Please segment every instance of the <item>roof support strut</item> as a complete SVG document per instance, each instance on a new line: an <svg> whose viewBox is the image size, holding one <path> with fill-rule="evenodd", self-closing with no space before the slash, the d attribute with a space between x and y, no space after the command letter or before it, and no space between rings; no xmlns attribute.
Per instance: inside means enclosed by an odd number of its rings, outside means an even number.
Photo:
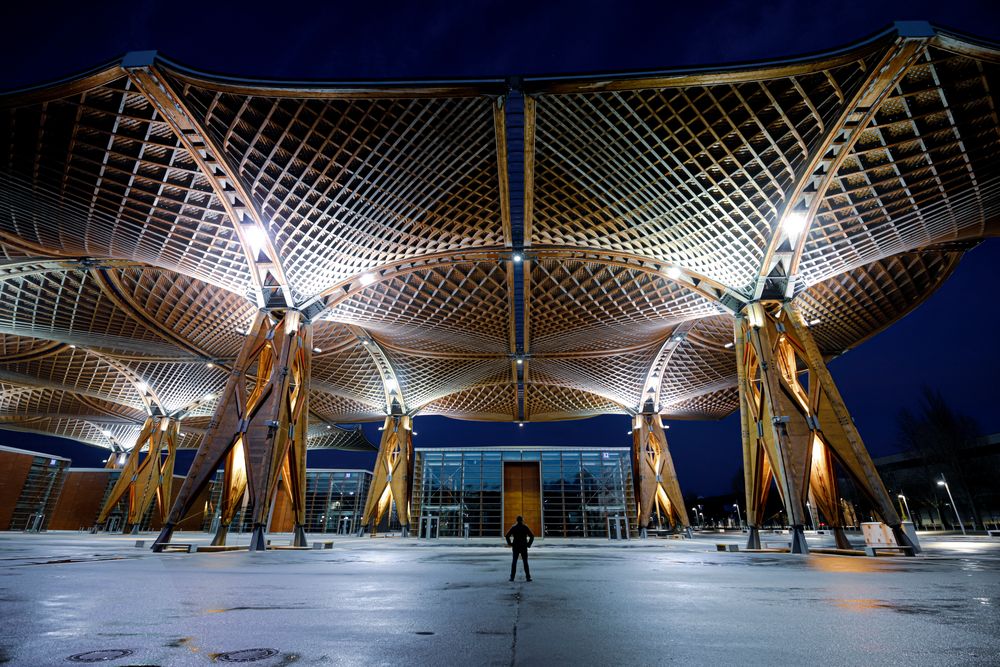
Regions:
<svg viewBox="0 0 1000 667"><path fill-rule="evenodd" d="M119 477L107 498L96 522L98 526L105 524L110 513L124 496L128 495L128 512L126 522L126 533L130 525L133 532L137 532L143 517L155 498L161 521L165 521L168 513L172 491L173 471L178 442L179 421L168 416L151 416L146 419L136 444L130 452ZM146 456L140 462L140 454L143 449L147 450ZM161 456L166 448L166 458Z"/></svg>
<svg viewBox="0 0 1000 667"><path fill-rule="evenodd" d="M635 484L638 501L638 526L644 534L650 523L654 506L675 529L683 528L686 533L690 533L690 524L676 472L668 446L663 424L659 415L652 413L636 414L633 421L633 468L635 472Z"/></svg>
<svg viewBox="0 0 1000 667"><path fill-rule="evenodd" d="M849 474L891 529L899 546L913 546L902 530L900 519L826 366L815 340L792 302L754 302L736 319L736 350L738 366L747 502L747 519L751 532L747 548L760 548L759 531L772 477L781 495L789 523L793 529L791 552L809 553L803 530L807 519L806 502L811 497L834 532L839 546L847 545L843 532L843 521L833 464L835 460Z"/></svg>
<svg viewBox="0 0 1000 667"><path fill-rule="evenodd" d="M224 460L226 464L226 482L223 489L223 507L234 507L247 489L253 506L253 529L250 550L265 550L264 535L271 505L281 476L291 497L295 528L294 546L305 546L305 464L309 382L312 347L312 324L304 321L298 311L290 310L283 313L259 311L225 389L218 402L209 431L197 452L187 476L161 532L153 546L153 551L162 551L167 547L174 528L187 513ZM219 531L229 528L224 522Z"/></svg>

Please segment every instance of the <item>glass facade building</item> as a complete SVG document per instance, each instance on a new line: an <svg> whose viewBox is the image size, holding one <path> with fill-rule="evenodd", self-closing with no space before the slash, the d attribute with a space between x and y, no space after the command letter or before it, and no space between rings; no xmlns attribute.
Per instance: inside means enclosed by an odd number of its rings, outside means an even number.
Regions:
<svg viewBox="0 0 1000 667"><path fill-rule="evenodd" d="M539 464L542 537L608 537L614 533L614 521L622 520L623 533L635 532L637 523L630 448L506 447L482 448L418 448L415 452L413 488L412 523L423 534L427 518L436 518L437 534L442 537L463 536L466 523L471 537L501 537L514 517L504 517L504 464L508 462L535 462Z"/></svg>
<svg viewBox="0 0 1000 667"><path fill-rule="evenodd" d="M308 469L306 475L306 518L305 529L307 533L334 533L351 534L357 532L361 525L361 520L368 491L373 473L363 470L323 469ZM222 473L218 472L212 486L209 498L213 511L206 515L205 531L214 532L218 526L218 511L221 488ZM245 501L243 506L233 519L230 530L235 534L251 531L252 511ZM391 523L387 528L392 529Z"/></svg>

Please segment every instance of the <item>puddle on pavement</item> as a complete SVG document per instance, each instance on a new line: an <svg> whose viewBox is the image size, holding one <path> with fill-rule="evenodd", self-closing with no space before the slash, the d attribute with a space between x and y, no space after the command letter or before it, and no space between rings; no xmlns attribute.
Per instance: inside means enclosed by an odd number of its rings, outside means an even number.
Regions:
<svg viewBox="0 0 1000 667"><path fill-rule="evenodd" d="M884 610L892 611L906 615L941 616L940 622L949 623L963 622L963 612L967 613L973 611L969 603L978 604L975 600L953 599L949 600L941 599L930 601L909 602L905 601L892 601L868 598L859 598L855 599L825 600L839 608L860 613L865 613Z"/></svg>
<svg viewBox="0 0 1000 667"><path fill-rule="evenodd" d="M299 606L289 606L275 605L271 606L266 605L262 606L240 606L225 608L207 609L205 613L222 613L236 611L259 611L282 610L303 610L318 609L317 607Z"/></svg>

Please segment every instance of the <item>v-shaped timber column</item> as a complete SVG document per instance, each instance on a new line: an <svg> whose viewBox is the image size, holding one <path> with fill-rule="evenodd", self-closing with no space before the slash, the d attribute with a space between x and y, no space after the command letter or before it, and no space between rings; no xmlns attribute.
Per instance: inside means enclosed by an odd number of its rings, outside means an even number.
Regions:
<svg viewBox="0 0 1000 667"><path fill-rule="evenodd" d="M128 455L120 475L106 500L97 520L99 526L105 524L110 513L123 497L128 493L128 510L125 529L137 533L140 522L155 498L161 521L166 521L171 496L173 473L180 421L167 416L160 415L147 417L135 445ZM140 455L144 449L148 453L140 462ZM112 454L108 461L118 458L118 454ZM166 458L161 456L166 448Z"/></svg>
<svg viewBox="0 0 1000 667"><path fill-rule="evenodd" d="M413 464L412 419L406 415L391 415L386 418L383 428L381 441L375 465L373 478L366 501L362 522L373 534L390 505L390 501L394 501L404 537L409 534L412 468Z"/></svg>
<svg viewBox="0 0 1000 667"><path fill-rule="evenodd" d="M759 530L772 477L776 483L793 530L792 553L808 553L804 532L807 499L811 497L833 530L839 548L848 548L833 464L835 460L853 478L858 488L868 497L900 545L912 545L901 528L900 519L838 391L812 335L792 302L753 302L737 317L735 334L741 408L747 515L750 532L748 548L760 548Z"/></svg>
<svg viewBox="0 0 1000 667"><path fill-rule="evenodd" d="M168 544L175 526L187 513L223 461L225 466L222 494L223 521L215 542L224 544L226 532L245 490L249 492L253 527L250 550L264 550L266 524L280 475L290 494L295 528L294 546L305 546L305 468L308 401L312 347L312 327L297 310L258 312L225 389L221 395L208 433L198 451L165 524L152 549L161 552Z"/></svg>
<svg viewBox="0 0 1000 667"><path fill-rule="evenodd" d="M690 525L677 476L669 450L661 417L655 413L641 413L634 416L633 424L633 469L636 473L635 484L638 503L638 521L640 532L644 537L648 528L654 507L658 507L675 529L682 528L690 536Z"/></svg>

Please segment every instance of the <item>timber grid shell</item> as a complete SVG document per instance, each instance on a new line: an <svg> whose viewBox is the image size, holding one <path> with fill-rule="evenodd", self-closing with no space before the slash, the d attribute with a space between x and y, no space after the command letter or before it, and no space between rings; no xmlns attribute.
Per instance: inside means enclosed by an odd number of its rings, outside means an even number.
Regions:
<svg viewBox="0 0 1000 667"><path fill-rule="evenodd" d="M129 447L150 410L185 414L181 447L198 447L257 309L299 309L313 322L309 446L364 447L359 431L333 425L385 418L389 377L407 412L499 421L554 420L641 410L649 398L666 418L717 419L738 409L733 314L753 299L794 299L828 359L860 343L911 311L947 279L964 253L1000 229L999 49L994 45L918 23L898 26L832 53L729 68L503 80L321 84L236 79L198 73L152 53L138 53L58 84L0 95L0 252L0 425ZM783 224L797 214L808 224L795 235Z"/></svg>

